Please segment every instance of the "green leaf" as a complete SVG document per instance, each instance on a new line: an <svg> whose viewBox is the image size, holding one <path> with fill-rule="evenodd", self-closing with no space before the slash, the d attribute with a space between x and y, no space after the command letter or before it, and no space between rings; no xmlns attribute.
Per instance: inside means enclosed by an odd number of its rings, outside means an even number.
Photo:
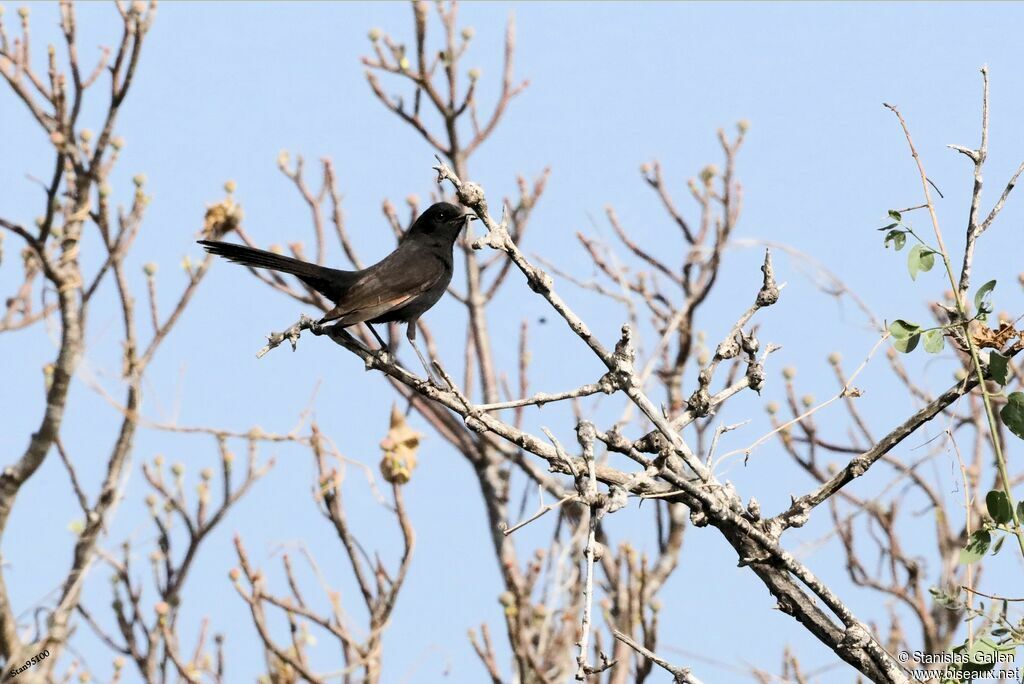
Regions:
<svg viewBox="0 0 1024 684"><path fill-rule="evenodd" d="M985 530L979 530L972 533L965 548L960 551L960 563L965 564L973 564L985 556L991 544L991 536L989 532Z"/></svg>
<svg viewBox="0 0 1024 684"><path fill-rule="evenodd" d="M997 555L1001 549L1007 536L1003 535L998 537L992 549L992 556Z"/></svg>
<svg viewBox="0 0 1024 684"><path fill-rule="evenodd" d="M1001 355L995 351L991 351L989 355L989 365L988 365L990 377L995 381L1001 385L1006 385L1008 378L1008 358Z"/></svg>
<svg viewBox="0 0 1024 684"><path fill-rule="evenodd" d="M891 230L887 235L883 243L885 248L888 248L890 242L892 242L897 252L902 249L906 242L906 234L900 230Z"/></svg>
<svg viewBox="0 0 1024 684"><path fill-rule="evenodd" d="M878 229L877 230L882 232L890 230L897 227L900 224L896 223L891 223Z"/></svg>
<svg viewBox="0 0 1024 684"><path fill-rule="evenodd" d="M916 348L921 338L921 334L914 334L906 338L898 338L894 341L893 345L896 350L903 353L910 353Z"/></svg>
<svg viewBox="0 0 1024 684"><path fill-rule="evenodd" d="M937 605L949 610L959 610L963 607L963 603L959 597L962 590L958 586L955 592L951 593L937 587L930 587L928 590Z"/></svg>
<svg viewBox="0 0 1024 684"><path fill-rule="evenodd" d="M919 325L905 321L901 319L896 319L889 327L889 331L894 339L894 348L903 353L908 353L914 350L918 344L921 337Z"/></svg>
<svg viewBox="0 0 1024 684"><path fill-rule="evenodd" d="M986 506L989 514L996 523L1003 524L1010 522L1013 518L1011 505L1005 492L1001 490L992 490L987 493L986 498Z"/></svg>
<svg viewBox="0 0 1024 684"><path fill-rule="evenodd" d="M934 264L935 252L929 248L917 243L911 249L908 255L908 269L913 280L916 280L917 273L930 271Z"/></svg>
<svg viewBox="0 0 1024 684"><path fill-rule="evenodd" d="M1007 403L1003 407L1000 412L1000 416L1003 422L1011 432L1019 438L1024 439L1024 393L1020 392L1013 392L1008 397Z"/></svg>
<svg viewBox="0 0 1024 684"><path fill-rule="evenodd" d="M987 672L993 669L998 661L996 656L996 652L1001 650L998 645L986 639L977 639L970 650L965 652L969 658L969 662L958 664L959 669L963 672Z"/></svg>
<svg viewBox="0 0 1024 684"><path fill-rule="evenodd" d="M901 222L902 218L901 213L895 210L888 210L888 216L897 222Z"/></svg>
<svg viewBox="0 0 1024 684"><path fill-rule="evenodd" d="M918 333L920 330L920 326L914 323L908 322L902 319L896 319L890 324L888 329L891 335L896 338L906 338Z"/></svg>
<svg viewBox="0 0 1024 684"><path fill-rule="evenodd" d="M976 311L980 314L985 314L990 313L994 310L991 301L986 301L985 297L992 292L996 284L997 280L990 280L981 286L975 294L974 301Z"/></svg>
<svg viewBox="0 0 1024 684"><path fill-rule="evenodd" d="M933 329L924 332L922 335L924 342L924 347L925 351L932 354L941 352L944 346L944 337L942 329Z"/></svg>
<svg viewBox="0 0 1024 684"><path fill-rule="evenodd" d="M1017 512L1017 518L1019 522L1024 522L1024 501L1019 501L1016 508Z"/></svg>

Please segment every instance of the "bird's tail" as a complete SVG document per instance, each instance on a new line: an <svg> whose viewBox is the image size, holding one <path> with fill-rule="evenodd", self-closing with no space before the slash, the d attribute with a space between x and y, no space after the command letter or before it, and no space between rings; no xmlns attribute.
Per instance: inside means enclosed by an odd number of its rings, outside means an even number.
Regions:
<svg viewBox="0 0 1024 684"><path fill-rule="evenodd" d="M329 269L293 258L271 252L233 243L205 240L200 240L199 243L210 253L244 265L259 267L299 276L320 276Z"/></svg>
<svg viewBox="0 0 1024 684"><path fill-rule="evenodd" d="M198 240L207 252L246 266L264 268L297 276L312 287L333 300L339 299L349 283L354 279L355 274L350 271L332 269L271 252L233 243L205 240Z"/></svg>

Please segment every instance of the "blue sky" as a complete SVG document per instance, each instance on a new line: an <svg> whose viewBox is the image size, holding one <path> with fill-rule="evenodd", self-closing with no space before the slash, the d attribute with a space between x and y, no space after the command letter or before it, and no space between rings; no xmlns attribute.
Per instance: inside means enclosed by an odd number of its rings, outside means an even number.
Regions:
<svg viewBox="0 0 1024 684"><path fill-rule="evenodd" d="M534 215L525 248L584 278L594 271L574 238L579 230L612 240L602 209L611 203L636 239L664 254L682 253L679 237L638 175L639 164L659 158L683 210L693 216L684 183L708 163L722 163L714 132L747 118L751 128L737 166L746 204L736 238L791 244L829 266L883 318L925 318L927 300L945 288L938 269L911 285L901 256L883 250L877 229L889 208L919 204L920 186L897 123L881 102L897 103L908 120L930 176L945 194L938 207L951 251L959 250L968 206L971 166L945 144L978 144L981 64L989 64L993 86L986 208L1024 156L1019 128L1024 106L1019 30L1024 10L1016 4L769 4L481 3L462 6L461 19L477 31L464 65L482 68L482 102L495 92L505 18L514 12L518 27L516 73L532 82L469 166L492 200L514 192L517 173L532 177L551 165L550 185ZM248 232L264 244L310 238L306 207L275 165L279 150L335 160L348 224L365 261L376 260L392 245L379 205L433 190L432 150L372 97L359 64L371 26L411 40L411 14L406 4L162 3L117 131L128 141L112 184L127 199L132 175L145 172L153 203L131 258L134 283L142 287L141 264L157 262L164 310L183 283L179 261L200 254L193 242L207 203L220 199L225 179L236 181ZM255 361L265 333L294 321L299 309L234 268L218 263L149 372L144 413L152 419L287 432L312 398L316 418L345 454L375 467L393 396L381 378L364 372L355 358L320 340ZM484 620L501 636L498 582L473 473L437 436L427 436L416 476L405 492L418 534L417 556L385 642L386 681L477 682L483 675L464 634ZM352 588L340 549L308 498L314 471L304 450L265 447L278 463L205 545L187 590L182 635L188 645L203 614L226 633L230 681L250 681L262 668L250 618L225 576L235 560L229 539L237 531L280 588L275 550L304 542L343 590ZM785 643L793 644L809 666L831 662L829 654L772 605L766 592L713 530L688 530L680 569L663 592L662 645L775 669ZM816 291L797 261L779 256L778 276L789 284L779 305L759 315L761 341L785 345L772 360L765 398L781 398L780 367L798 366L800 390L825 398L835 387L825 356L837 349L855 366L875 341L856 310ZM52 457L24 490L4 540L5 576L21 610L42 601L63 575L76 511L63 472ZM597 361L580 352L539 299L514 278L491 315L495 340L514 340L522 318L533 322L534 388L554 391L594 380L600 372ZM51 332L38 328L1 337L0 450L6 463L20 453L42 407L40 369L54 354ZM46 174L49 144L6 89L0 97L0 215L29 223L41 211L38 191L25 174ZM138 465L158 452L196 472L217 459L212 441L145 430L137 442L130 487L106 545L131 535L142 550L153 541L141 504L146 491ZM1016 276L1023 209L1015 197L979 247L976 279L998 278L997 309L1021 310ZM86 481L96 484L117 416L78 381L64 432ZM750 303L758 285L759 248L730 249L721 283L698 323L714 341ZM772 511L809 485L771 444L729 478ZM864 372L862 385L875 399L862 407L879 432L913 408L879 358ZM348 513L367 544L393 553L397 540L354 469L347 478ZM92 315L87 372L117 389L116 310L101 304ZM826 547L806 559L865 618L884 618L881 601L846 585L837 548ZM624 319L603 300L562 281L559 291L609 345ZM458 366L464 331L458 303L444 301L428 315L447 367ZM80 8L81 53L114 40L118 17L109 5L88 5ZM762 433L761 400L744 396L728 416L756 420L722 447L741 448ZM58 35L55 6L32 5L36 60ZM952 359L908 364L933 389L950 383ZM570 414L551 406L530 420L571 439ZM105 570L95 570L86 592L86 604L101 612L109 601ZM10 292L19 274L16 241L7 236L0 291ZM77 647L97 673L108 672L109 656L98 642L84 635ZM646 518L627 514L614 530L619 540L640 533ZM951 461L938 460L934 472L949 492L955 483ZM497 362L512 373L515 345L499 344ZM812 527L793 534L792 547L823 532ZM333 655L323 637L316 657L329 668ZM692 664L712 682L724 676L710 665ZM620 404L606 400L597 415L611 415Z"/></svg>

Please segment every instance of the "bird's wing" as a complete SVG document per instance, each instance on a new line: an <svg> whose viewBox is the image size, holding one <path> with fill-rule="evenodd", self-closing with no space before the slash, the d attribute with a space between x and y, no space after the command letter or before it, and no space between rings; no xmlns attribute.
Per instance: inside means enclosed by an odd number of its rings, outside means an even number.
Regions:
<svg viewBox="0 0 1024 684"><path fill-rule="evenodd" d="M416 297L437 285L445 275L447 270L442 259L416 251L396 252L365 271L347 290L342 298L336 302L336 307L325 316L324 320L340 319L341 324L351 325L374 319L404 306Z"/></svg>

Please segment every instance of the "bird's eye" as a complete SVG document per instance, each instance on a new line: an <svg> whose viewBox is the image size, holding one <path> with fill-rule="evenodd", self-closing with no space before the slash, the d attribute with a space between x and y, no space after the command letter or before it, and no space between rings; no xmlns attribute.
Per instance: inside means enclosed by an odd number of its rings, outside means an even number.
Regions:
<svg viewBox="0 0 1024 684"><path fill-rule="evenodd" d="M438 219L444 221L447 217L447 213L444 211L440 211L437 216L438 216Z"/></svg>

